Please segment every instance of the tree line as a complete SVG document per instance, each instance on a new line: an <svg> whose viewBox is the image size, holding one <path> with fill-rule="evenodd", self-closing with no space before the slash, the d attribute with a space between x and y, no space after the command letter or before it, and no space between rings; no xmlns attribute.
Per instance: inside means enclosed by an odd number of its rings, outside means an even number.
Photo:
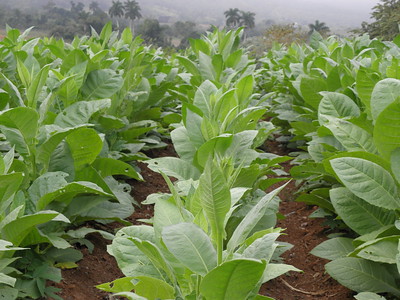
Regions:
<svg viewBox="0 0 400 300"><path fill-rule="evenodd" d="M90 34L91 27L98 31L108 22L112 20L116 29L130 26L135 33L142 35L144 40L157 46L183 48L188 45L188 39L198 37L202 32L196 23L179 21L172 24L162 24L156 19L145 19L140 22L136 22L143 18L140 5L136 0L112 0L112 4L107 11L103 10L97 1L92 1L87 7L81 2L70 1L70 8L59 7L51 0L48 4L36 12L25 12L19 9L7 9L0 5L0 24L4 28L6 24L12 27L23 29L33 26L44 34L64 38L71 41L76 35ZM245 36L256 35L269 39L278 37L278 41L284 40L291 41L307 41L307 35L292 24L265 24L263 29L256 29L255 13L250 11L243 11L238 8L229 8L224 12L226 28L231 29L239 27L245 27ZM372 37L378 37L388 40L392 39L399 34L400 14L400 0L381 0L373 9L371 15L374 20L370 23L364 22L360 29L353 31L358 34L368 33ZM326 37L330 32L330 28L323 22L317 20L313 23L308 25L309 30L308 35L315 31Z"/></svg>

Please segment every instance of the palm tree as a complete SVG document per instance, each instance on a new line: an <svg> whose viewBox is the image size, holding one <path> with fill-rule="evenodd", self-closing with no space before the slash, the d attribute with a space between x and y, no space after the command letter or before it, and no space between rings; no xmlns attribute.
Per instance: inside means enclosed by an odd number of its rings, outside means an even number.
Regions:
<svg viewBox="0 0 400 300"><path fill-rule="evenodd" d="M108 12L111 18L116 17L116 18L123 17L124 15L124 5L118 0L114 1L114 0L112 1L112 5L110 8Z"/></svg>
<svg viewBox="0 0 400 300"><path fill-rule="evenodd" d="M134 31L133 26L133 22L135 19L139 19L142 17L141 12L140 14L141 9L138 3L134 0L126 0L124 4L125 12L125 17L130 19L130 26L132 30L132 34Z"/></svg>
<svg viewBox="0 0 400 300"><path fill-rule="evenodd" d="M250 29L255 27L255 16L256 14L252 12L248 11L248 12L241 11L240 22L240 26L246 27L246 28Z"/></svg>
<svg viewBox="0 0 400 300"><path fill-rule="evenodd" d="M310 29L309 34L311 34L315 31L319 32L322 35L327 34L330 30L330 28L323 22L319 22L321 21L317 20L312 24L310 24L308 25Z"/></svg>
<svg viewBox="0 0 400 300"><path fill-rule="evenodd" d="M235 27L239 24L241 16L240 15L240 10L237 8L230 8L230 9L224 12L224 14L226 18L226 25L229 27Z"/></svg>

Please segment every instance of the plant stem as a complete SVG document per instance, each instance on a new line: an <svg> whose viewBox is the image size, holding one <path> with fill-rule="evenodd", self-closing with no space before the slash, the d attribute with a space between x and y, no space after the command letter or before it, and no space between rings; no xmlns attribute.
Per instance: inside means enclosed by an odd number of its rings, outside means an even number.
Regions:
<svg viewBox="0 0 400 300"><path fill-rule="evenodd" d="M196 299L199 300L201 299L200 291L201 277L200 275L197 275L196 290Z"/></svg>
<svg viewBox="0 0 400 300"><path fill-rule="evenodd" d="M222 262L223 254L223 240L221 234L218 234L217 237L217 262L219 266Z"/></svg>

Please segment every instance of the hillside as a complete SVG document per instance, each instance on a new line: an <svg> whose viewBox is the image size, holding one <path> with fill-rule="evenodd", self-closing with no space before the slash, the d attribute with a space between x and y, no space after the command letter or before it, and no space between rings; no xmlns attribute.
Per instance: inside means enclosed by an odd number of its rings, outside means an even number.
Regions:
<svg viewBox="0 0 400 300"><path fill-rule="evenodd" d="M371 9L379 0L352 0L349 5L349 1L339 0L335 1L325 0L289 0L285 1L277 0L224 0L214 1L182 0L137 0L142 8L142 12L145 17L150 17L169 16L173 20L191 20L199 23L221 25L224 21L223 12L229 8L236 7L243 10L256 12L257 22L263 23L267 20L272 20L275 22L296 22L300 24L307 24L312 22L317 19L325 22L332 28L347 28L360 26L361 22L368 21ZM15 0L11 2L0 0L1 4L24 10L29 9L40 9L49 2L46 0ZM106 11L111 5L112 0L97 0L101 8ZM71 2L60 0L52 0L57 6L69 7ZM79 0L88 7L92 0Z"/></svg>

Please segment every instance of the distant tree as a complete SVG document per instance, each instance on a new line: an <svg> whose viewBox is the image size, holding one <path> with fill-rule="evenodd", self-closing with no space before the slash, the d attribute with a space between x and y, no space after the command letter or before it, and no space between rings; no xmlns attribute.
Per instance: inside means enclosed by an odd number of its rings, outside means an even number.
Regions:
<svg viewBox="0 0 400 300"><path fill-rule="evenodd" d="M129 19L130 21L130 26L132 30L132 32L134 32L133 27L133 21L142 17L141 13L141 9L137 1L133 0L127 0L124 2L125 16L125 17Z"/></svg>
<svg viewBox="0 0 400 300"><path fill-rule="evenodd" d="M180 39L180 43L178 47L179 49L183 49L188 47L189 45L189 39L192 38L198 38L200 37L200 33L198 31L196 24L193 22L188 21L184 22L180 21L178 21L172 26L173 31L172 33L175 37L179 37Z"/></svg>
<svg viewBox="0 0 400 300"><path fill-rule="evenodd" d="M275 42L280 44L289 45L295 42L299 43L307 41L307 33L305 30L304 32L293 24L288 24L284 25L273 25L268 28L264 34L264 46L269 50Z"/></svg>
<svg viewBox="0 0 400 300"><path fill-rule="evenodd" d="M313 23L308 25L310 30L309 33L310 34L312 34L314 30L315 31L319 32L321 35L325 35L329 33L330 29L324 22L319 22L321 21L317 20Z"/></svg>
<svg viewBox="0 0 400 300"><path fill-rule="evenodd" d="M92 27L97 31L95 32L100 32L104 26L109 20L109 18L107 14L105 12L100 9L94 13L89 16L86 20L86 25L87 23L88 28Z"/></svg>
<svg viewBox="0 0 400 300"><path fill-rule="evenodd" d="M381 38L385 40L391 40L395 37L400 33L399 29L400 19L400 0L380 0L380 3L373 7L373 10L371 14L372 17L375 21L369 24L365 22L362 25L361 33L368 33L373 38L377 37Z"/></svg>
<svg viewBox="0 0 400 300"><path fill-rule="evenodd" d="M239 22L241 27L242 26L251 29L255 27L255 16L256 14L252 12L248 11L248 12L241 11L240 20Z"/></svg>
<svg viewBox="0 0 400 300"><path fill-rule="evenodd" d="M226 26L229 27L235 27L239 25L241 17L240 12L241 11L237 8L230 8L230 9L224 12L224 13L226 20Z"/></svg>
<svg viewBox="0 0 400 300"><path fill-rule="evenodd" d="M112 1L112 5L110 8L108 12L111 18L119 18L124 16L124 6L122 2L118 0L114 1L114 0Z"/></svg>
<svg viewBox="0 0 400 300"><path fill-rule="evenodd" d="M91 14L95 14L100 11L99 3L96 1L92 1L89 5L89 10L93 13Z"/></svg>
<svg viewBox="0 0 400 300"><path fill-rule="evenodd" d="M83 12L84 10L85 5L81 2L78 2L77 4L73 1L70 2L71 6L71 10L70 8L71 13L75 14L76 15L77 15Z"/></svg>
<svg viewBox="0 0 400 300"><path fill-rule="evenodd" d="M160 26L160 24L158 20L154 19L145 19L142 24L140 24L138 28L138 32L146 42L157 46L166 46L166 40L164 34L164 28Z"/></svg>

